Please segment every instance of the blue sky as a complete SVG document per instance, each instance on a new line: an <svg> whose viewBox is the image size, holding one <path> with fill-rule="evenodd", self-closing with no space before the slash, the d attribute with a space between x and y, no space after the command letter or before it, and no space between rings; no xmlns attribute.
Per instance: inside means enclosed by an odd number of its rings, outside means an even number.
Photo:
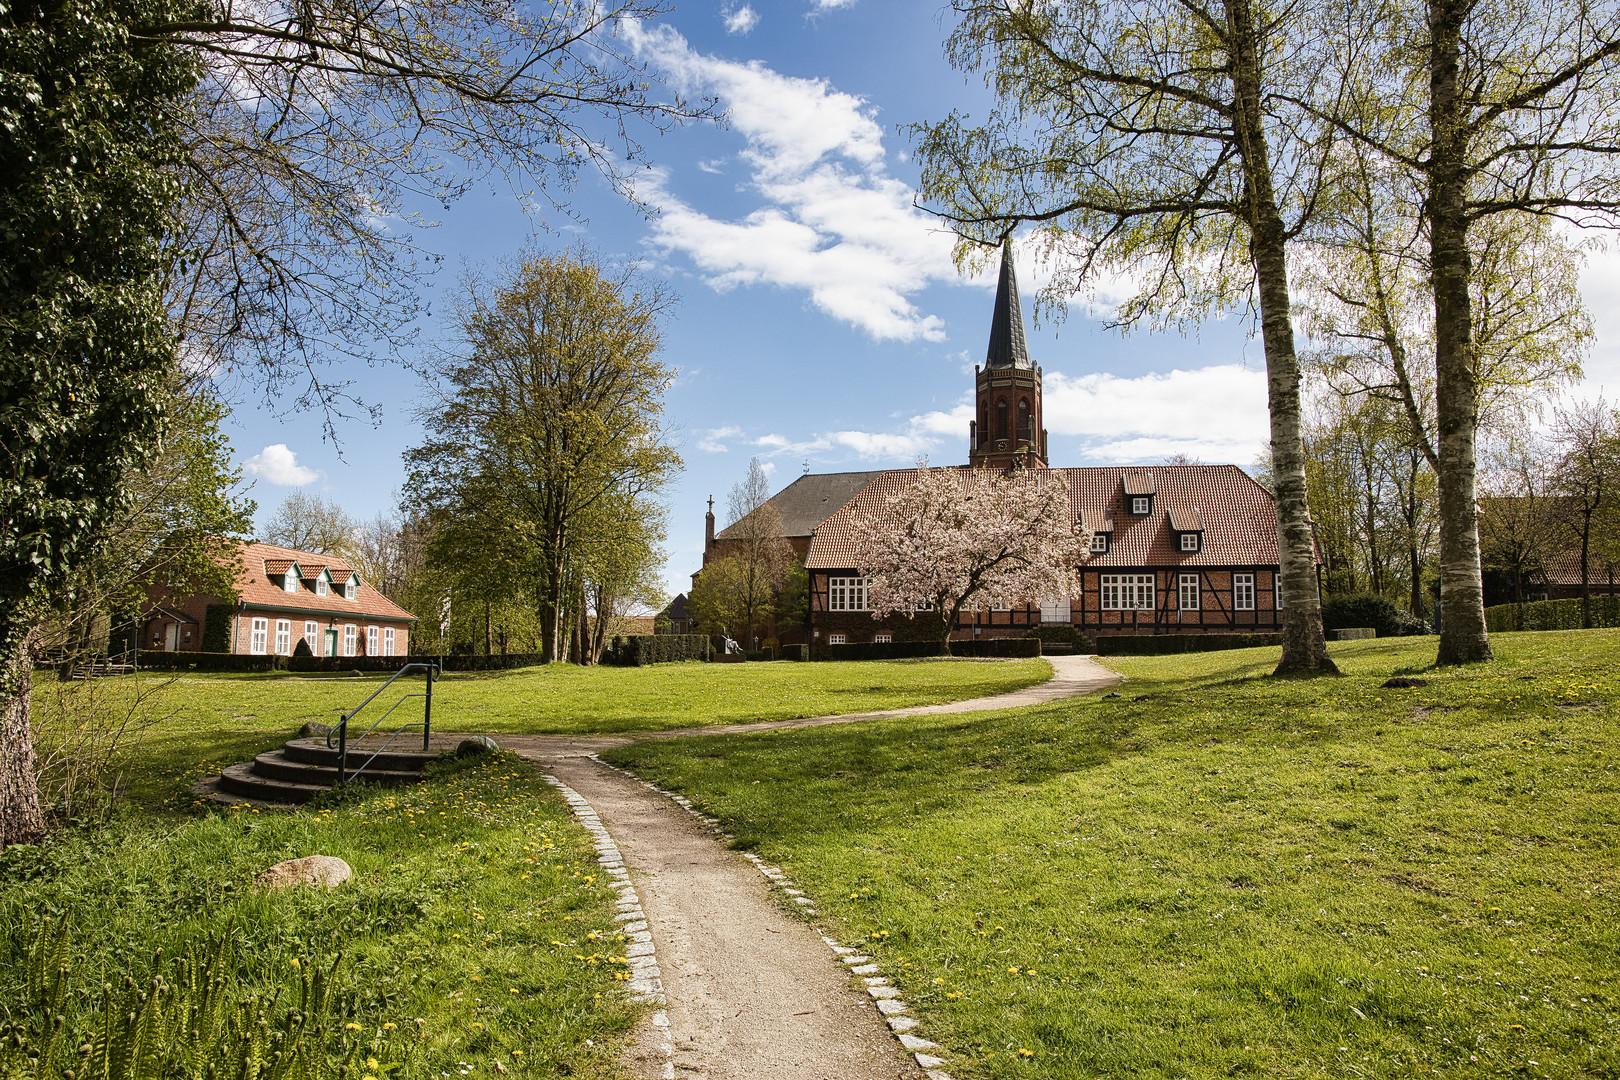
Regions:
<svg viewBox="0 0 1620 1080"><path fill-rule="evenodd" d="M581 239L608 259L635 259L682 298L666 328L667 359L681 371L666 403L687 467L668 495L672 511L665 579L673 595L699 563L707 496L723 511L726 493L759 454L779 488L801 473L905 466L924 453L937 465L965 461L973 366L987 347L994 278L962 279L950 261L950 237L910 203L914 181L905 125L984 105L986 92L944 62L945 14L939 0L752 0L747 4L683 3L665 22L632 28L632 44L686 93L717 95L730 114L726 127L693 126L647 140L653 166L639 191L663 211L648 221L593 177L584 177L573 201L584 222L553 218L547 234L502 190L482 190L453 207L419 242L445 259L435 290L453 288L460 267L487 264L531 244L557 248ZM1153 462L1180 450L1210 462L1252 463L1267 437L1263 355L1242 318L1211 322L1196 334L1117 334L1078 309L1059 327L1031 320L1036 267L1019 267L1032 356L1046 371L1045 411L1054 466ZM358 367L351 375L383 410L379 426L357 420L339 428L339 446L323 439L319 416L280 416L246 401L235 412L230 433L265 520L296 485L320 494L362 519L390 508L405 478L400 453L418 439L411 412L421 388L406 370ZM1616 339L1620 268L1606 259L1587 273L1586 288L1598 318L1601 345L1587 368L1594 382L1616 382L1620 360L1604 343Z"/></svg>

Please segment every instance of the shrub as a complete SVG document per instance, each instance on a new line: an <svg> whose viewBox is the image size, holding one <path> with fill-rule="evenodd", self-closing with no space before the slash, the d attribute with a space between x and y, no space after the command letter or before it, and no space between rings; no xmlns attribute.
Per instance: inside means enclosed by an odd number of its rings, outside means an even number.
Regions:
<svg viewBox="0 0 1620 1080"><path fill-rule="evenodd" d="M314 655L305 637L300 637L297 641L292 654L294 658L310 657Z"/></svg>
<svg viewBox="0 0 1620 1080"><path fill-rule="evenodd" d="M935 640L854 643L818 646L813 657L818 660L836 661L901 659L945 655L941 641ZM1027 638L992 638L951 642L951 654L960 657L985 657L1004 658L1037 657L1041 655L1040 639Z"/></svg>
<svg viewBox="0 0 1620 1080"><path fill-rule="evenodd" d="M1422 620L1399 608L1382 596L1367 593L1331 594L1322 599L1323 624L1325 629L1373 627L1379 637L1407 636L1427 633L1429 628Z"/></svg>
<svg viewBox="0 0 1620 1080"><path fill-rule="evenodd" d="M211 604L206 607L205 617L200 646L204 652L217 653L228 653L231 648L231 633L235 607L229 604Z"/></svg>
<svg viewBox="0 0 1620 1080"><path fill-rule="evenodd" d="M645 666L651 664L710 659L710 642L706 635L630 635L622 637L615 636L613 649L604 658L604 662L624 666Z"/></svg>
<svg viewBox="0 0 1620 1080"><path fill-rule="evenodd" d="M1524 605L1510 604L1497 605L1486 609L1487 628L1490 632L1561 630L1582 629L1581 600L1573 599L1531 602ZM1620 596L1592 596L1591 601L1592 624L1594 628L1620 626Z"/></svg>
<svg viewBox="0 0 1620 1080"><path fill-rule="evenodd" d="M1202 634L1135 636L1098 636L1095 649L1098 655L1160 655L1281 645L1280 633L1256 633L1252 634Z"/></svg>
<svg viewBox="0 0 1620 1080"><path fill-rule="evenodd" d="M793 644L781 647L781 658L785 660L803 662L809 660L808 646L804 644Z"/></svg>

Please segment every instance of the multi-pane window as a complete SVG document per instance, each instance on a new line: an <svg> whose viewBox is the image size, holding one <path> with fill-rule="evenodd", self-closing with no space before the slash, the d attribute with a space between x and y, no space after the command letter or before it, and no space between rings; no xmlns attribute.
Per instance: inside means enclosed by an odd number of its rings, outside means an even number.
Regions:
<svg viewBox="0 0 1620 1080"><path fill-rule="evenodd" d="M344 627L344 650L343 655L348 656L356 656L356 652L358 637L358 630L356 626L351 624Z"/></svg>
<svg viewBox="0 0 1620 1080"><path fill-rule="evenodd" d="M1276 610L1281 610L1284 608L1283 583L1282 575L1279 571L1278 573L1273 574L1274 592L1274 606Z"/></svg>
<svg viewBox="0 0 1620 1080"><path fill-rule="evenodd" d="M317 577L315 590L318 596L327 596L329 591L328 580L324 575Z"/></svg>
<svg viewBox="0 0 1620 1080"><path fill-rule="evenodd" d="M261 656L267 652L268 620L264 618L254 618L251 623L250 642L250 653Z"/></svg>
<svg viewBox="0 0 1620 1080"><path fill-rule="evenodd" d="M893 639L891 633L879 633L874 636L874 643L891 643Z"/></svg>
<svg viewBox="0 0 1620 1080"><path fill-rule="evenodd" d="M1103 610L1152 610L1154 603L1154 579L1152 575L1102 575L1100 580L1102 605Z"/></svg>
<svg viewBox="0 0 1620 1080"><path fill-rule="evenodd" d="M388 656L394 656L396 645L396 632L394 628L385 628L383 632L383 655Z"/></svg>
<svg viewBox="0 0 1620 1080"><path fill-rule="evenodd" d="M842 645L846 643L846 635L841 633L830 633L828 639L829 645Z"/></svg>
<svg viewBox="0 0 1620 1080"><path fill-rule="evenodd" d="M296 593L298 586L298 575L290 567L284 576L284 591L287 593Z"/></svg>
<svg viewBox="0 0 1620 1080"><path fill-rule="evenodd" d="M829 583L829 611L868 611L867 578L830 578Z"/></svg>
<svg viewBox="0 0 1620 1080"><path fill-rule="evenodd" d="M1071 604L1069 600L1060 598L1052 600L1043 600L1040 604L1041 620L1043 624L1066 624L1072 622Z"/></svg>
<svg viewBox="0 0 1620 1080"><path fill-rule="evenodd" d="M319 634L319 625L313 621L305 621L303 637L312 655L320 655L318 646Z"/></svg>
<svg viewBox="0 0 1620 1080"><path fill-rule="evenodd" d="M1233 604L1234 610L1250 611L1255 609L1255 579L1253 573L1233 575Z"/></svg>
<svg viewBox="0 0 1620 1080"><path fill-rule="evenodd" d="M1108 550L1108 533L1096 533L1091 537L1090 550L1094 553L1106 553Z"/></svg>
<svg viewBox="0 0 1620 1080"><path fill-rule="evenodd" d="M1179 574L1178 579L1178 600L1180 611L1195 611L1200 609L1200 595L1199 578L1197 574Z"/></svg>
<svg viewBox="0 0 1620 1080"><path fill-rule="evenodd" d="M344 593L345 599L354 600L357 594L357 582L352 578L345 584Z"/></svg>
<svg viewBox="0 0 1620 1080"><path fill-rule="evenodd" d="M366 655L371 656L380 655L379 650L379 628L374 626L366 628Z"/></svg>
<svg viewBox="0 0 1620 1080"><path fill-rule="evenodd" d="M1198 552L1200 549L1200 534L1193 532L1185 532L1180 534L1180 550L1183 552Z"/></svg>
<svg viewBox="0 0 1620 1080"><path fill-rule="evenodd" d="M280 655L290 655L292 650L291 641L291 620L282 619L276 621L275 634L275 654Z"/></svg>
<svg viewBox="0 0 1620 1080"><path fill-rule="evenodd" d="M1150 499L1147 497L1133 497L1131 503L1131 512L1135 515L1147 515L1150 511Z"/></svg>

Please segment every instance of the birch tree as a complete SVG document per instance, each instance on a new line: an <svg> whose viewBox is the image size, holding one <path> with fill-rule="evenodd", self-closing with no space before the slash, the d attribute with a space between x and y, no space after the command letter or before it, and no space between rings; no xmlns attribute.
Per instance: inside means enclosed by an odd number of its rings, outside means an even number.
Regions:
<svg viewBox="0 0 1620 1080"><path fill-rule="evenodd" d="M1305 7L1258 8L1249 0L1127 0L1060 0L1036 5L1010 0L955 0L960 22L947 44L947 55L962 70L984 71L998 102L985 123L972 127L960 113L917 129L923 198L958 231L958 258L972 263L984 246L1027 224L1057 272L1045 296L1044 310L1061 312L1073 295L1096 290L1101 279L1130 293L1116 314L1120 325L1175 323L1248 299L1256 305L1266 359L1271 451L1286 607L1280 672L1335 672L1322 631L1301 430L1301 381L1290 308L1287 251L1322 199L1322 160L1330 150L1329 125L1278 93L1279 88L1314 101L1322 68L1318 43L1302 28Z"/></svg>
<svg viewBox="0 0 1620 1080"><path fill-rule="evenodd" d="M1022 606L1040 597L1079 595L1079 567L1090 555L1090 534L1073 518L1067 481L1043 470L1005 474L979 469L929 468L921 464L911 482L888 497L881 507L854 522L852 532L858 537L857 568L868 581L868 604L876 619L895 612L935 623L945 652L962 611L977 606Z"/></svg>

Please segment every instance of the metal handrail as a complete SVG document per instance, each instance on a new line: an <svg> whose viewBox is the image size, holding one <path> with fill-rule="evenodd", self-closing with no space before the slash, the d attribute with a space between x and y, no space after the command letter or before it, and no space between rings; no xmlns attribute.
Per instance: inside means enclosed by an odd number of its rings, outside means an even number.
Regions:
<svg viewBox="0 0 1620 1080"><path fill-rule="evenodd" d="M347 781L348 729L350 720L385 691L400 677L414 670L421 669L426 673L426 689L424 693L404 695L372 723L358 738L362 740L371 734L405 701L419 697L424 698L424 717L422 721L404 725L389 736L354 773L357 777L404 732L420 726L423 733L422 748L425 753L428 749L431 729L432 690L439 673L439 664L430 662L416 662L405 665L359 705L343 715L338 725L326 735L327 748L332 749L335 736L339 753L337 782L340 786Z"/></svg>

